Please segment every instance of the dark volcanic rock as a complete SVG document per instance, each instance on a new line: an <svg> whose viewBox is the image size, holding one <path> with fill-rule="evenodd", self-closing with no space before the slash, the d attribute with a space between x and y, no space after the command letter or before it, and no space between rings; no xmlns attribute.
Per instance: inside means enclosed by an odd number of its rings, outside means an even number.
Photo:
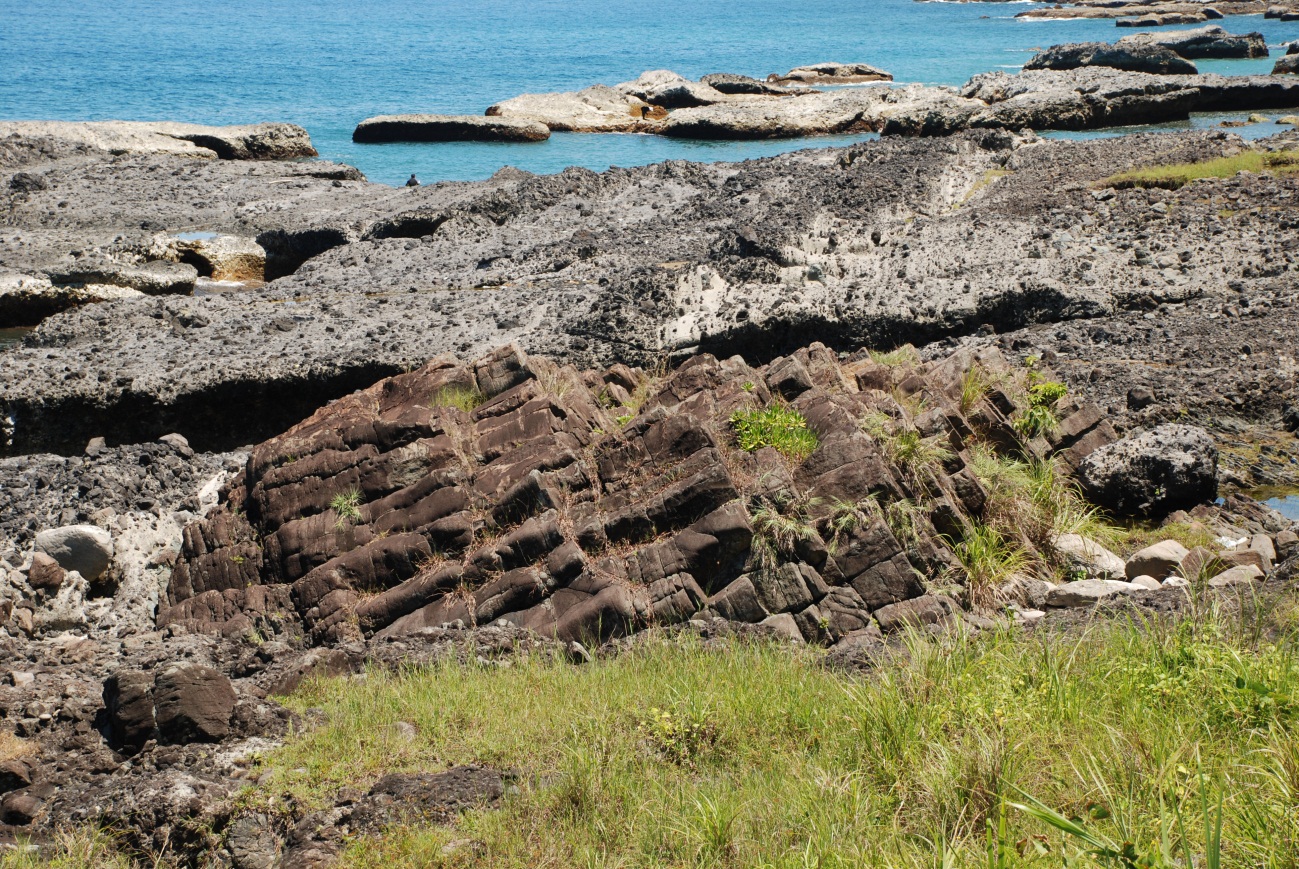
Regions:
<svg viewBox="0 0 1299 869"><path fill-rule="evenodd" d="M1204 430L1192 426L1169 424L1096 450L1079 467L1079 477L1086 495L1097 504L1121 514L1161 514L1213 500L1217 494L1218 481L1217 472L1218 454L1212 438Z"/></svg>
<svg viewBox="0 0 1299 869"><path fill-rule="evenodd" d="M164 670L156 676L153 691L154 716L161 741L182 744L196 741L207 742L219 741L231 733L230 724L236 701L236 694L227 677L213 669L195 664L178 664Z"/></svg>
<svg viewBox="0 0 1299 869"><path fill-rule="evenodd" d="M1099 66L1132 72L1156 74L1198 74L1196 66L1166 46L1144 42L1120 43L1116 45L1100 42L1059 44L1037 54L1024 65L1024 70L1071 70L1083 67Z"/></svg>

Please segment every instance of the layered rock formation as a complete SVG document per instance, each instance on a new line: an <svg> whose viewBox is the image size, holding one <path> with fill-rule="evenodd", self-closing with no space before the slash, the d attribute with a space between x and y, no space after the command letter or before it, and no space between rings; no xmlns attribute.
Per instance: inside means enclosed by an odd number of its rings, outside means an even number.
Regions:
<svg viewBox="0 0 1299 869"><path fill-rule="evenodd" d="M1024 65L1024 70L1068 70L1094 66L1107 67L1127 71L1162 75L1171 74L1199 74L1195 65L1168 47L1147 42L1122 43L1114 45L1102 42L1076 43L1054 46L1037 54Z"/></svg>
<svg viewBox="0 0 1299 869"><path fill-rule="evenodd" d="M962 353L922 366L889 366L862 353L843 364L821 344L760 367L698 355L661 379L623 366L584 372L529 357L512 345L470 364L444 358L333 403L299 425L255 448L220 509L188 528L158 624L237 636L256 630L269 610L297 612L305 635L316 644L401 636L429 628L506 623L561 640L597 641L653 624L674 624L708 611L732 620L773 623L808 641L831 643L854 631L889 629L957 609L928 595L919 578L956 567L950 547L982 513L987 495L968 467L967 442L984 439L1013 454L1059 455L1068 468L1116 437L1096 407L1076 402L1060 407L1061 424L1048 441L1023 438L1009 420L1027 406L999 388L962 410L962 388L972 368L1014 379L1001 353ZM787 400L819 444L809 455L789 457L768 446L751 454L736 443L734 418ZM942 445L942 466L904 466L889 450L890 438L912 432ZM889 524L890 504L905 500L919 510L907 537ZM464 396L491 396L474 408Z"/></svg>
<svg viewBox="0 0 1299 869"><path fill-rule="evenodd" d="M353 132L352 141L360 143L408 142L485 141L510 142L538 142L549 138L550 129L538 122L512 118L487 118L475 116L423 114L377 116L363 120Z"/></svg>

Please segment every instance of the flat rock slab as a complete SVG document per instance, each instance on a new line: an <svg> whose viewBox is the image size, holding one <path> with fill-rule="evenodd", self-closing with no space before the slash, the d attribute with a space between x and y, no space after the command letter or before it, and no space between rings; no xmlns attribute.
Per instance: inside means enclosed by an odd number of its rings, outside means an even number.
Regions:
<svg viewBox="0 0 1299 869"><path fill-rule="evenodd" d="M118 154L168 154L209 159L281 159L317 156L307 131L297 125L282 123L268 123L222 127L170 122L139 122L117 121L82 122L46 121L0 121L0 141L10 137L46 140L65 150L86 149Z"/></svg>
<svg viewBox="0 0 1299 869"><path fill-rule="evenodd" d="M1231 34L1217 24L1197 29L1135 34L1123 37L1116 43L1120 46L1131 44L1153 44L1163 46L1188 59L1213 58L1255 58L1266 57L1270 54L1263 33Z"/></svg>
<svg viewBox="0 0 1299 869"><path fill-rule="evenodd" d="M1115 595L1144 589L1143 587L1123 581L1111 580L1088 579L1063 584L1054 588L1047 596L1046 605L1050 607L1062 608L1085 607Z"/></svg>
<svg viewBox="0 0 1299 869"><path fill-rule="evenodd" d="M769 82L784 84L827 85L861 83L893 80L892 74L864 63L848 63L827 62L797 67L784 74L773 74L767 78Z"/></svg>
<svg viewBox="0 0 1299 869"><path fill-rule="evenodd" d="M354 130L353 141L360 143L475 141L493 142L539 142L549 138L550 130L545 124L523 118L425 114L381 115L364 120Z"/></svg>

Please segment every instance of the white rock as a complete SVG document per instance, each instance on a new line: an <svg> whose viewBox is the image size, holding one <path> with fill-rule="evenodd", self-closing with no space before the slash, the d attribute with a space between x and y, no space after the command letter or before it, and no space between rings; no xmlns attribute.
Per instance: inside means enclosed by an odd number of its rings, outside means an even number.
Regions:
<svg viewBox="0 0 1299 869"><path fill-rule="evenodd" d="M1256 580L1261 579L1264 575L1262 571L1253 564L1233 567L1211 578L1208 583L1209 587L1220 588L1241 585L1251 585Z"/></svg>
<svg viewBox="0 0 1299 869"><path fill-rule="evenodd" d="M1175 573L1181 562L1189 553L1185 546L1173 540L1164 540L1143 549L1129 557L1126 566L1126 576L1130 578L1143 575L1148 575L1161 580Z"/></svg>
<svg viewBox="0 0 1299 869"><path fill-rule="evenodd" d="M1133 591L1141 587L1124 581L1088 579L1067 583L1054 587L1047 597L1046 605L1052 607L1078 607L1089 606L1101 600L1121 593Z"/></svg>
<svg viewBox="0 0 1299 869"><path fill-rule="evenodd" d="M1041 621L1047 615L1041 610L1031 609L1029 610L1022 610L1015 613L1016 620L1026 625L1033 625Z"/></svg>
<svg viewBox="0 0 1299 869"><path fill-rule="evenodd" d="M1189 580L1179 576L1172 576L1163 580L1162 585L1164 587L1188 587L1190 584Z"/></svg>
<svg viewBox="0 0 1299 869"><path fill-rule="evenodd" d="M1151 576L1143 575L1133 578L1131 584L1150 590L1158 590L1161 586L1160 581Z"/></svg>
<svg viewBox="0 0 1299 869"><path fill-rule="evenodd" d="M1058 553L1068 559L1070 563L1086 570L1090 577L1095 577L1119 580L1126 578L1126 566L1124 560L1095 541L1076 534L1064 534L1055 536L1052 542Z"/></svg>
<svg viewBox="0 0 1299 869"><path fill-rule="evenodd" d="M799 643L805 642L803 637L792 615L788 613L781 613L768 616L758 624L774 629L780 637Z"/></svg>
<svg viewBox="0 0 1299 869"><path fill-rule="evenodd" d="M75 525L42 531L35 536L35 548L54 558L65 570L78 572L89 581L96 581L107 571L114 554L114 546L111 534L106 530L90 525Z"/></svg>

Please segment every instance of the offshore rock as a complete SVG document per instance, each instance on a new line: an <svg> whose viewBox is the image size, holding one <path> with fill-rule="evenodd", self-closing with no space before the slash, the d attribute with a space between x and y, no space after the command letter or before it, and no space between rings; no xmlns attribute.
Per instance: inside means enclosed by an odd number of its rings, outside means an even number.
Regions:
<svg viewBox="0 0 1299 869"><path fill-rule="evenodd" d="M1217 25L1190 30L1133 34L1119 39L1117 46L1156 45L1170 49L1182 57L1190 59L1215 58L1258 58L1270 55L1263 33L1232 34Z"/></svg>
<svg viewBox="0 0 1299 869"><path fill-rule="evenodd" d="M863 63L849 64L829 62L797 67L784 74L770 74L767 81L778 84L792 84L809 85L824 84L828 85L872 82L893 80L892 74Z"/></svg>
<svg viewBox="0 0 1299 869"><path fill-rule="evenodd" d="M581 132L651 132L667 113L663 108L653 106L639 98L602 85L596 85L577 92L525 94L494 104L487 109L486 116L537 122L554 131Z"/></svg>
<svg viewBox="0 0 1299 869"><path fill-rule="evenodd" d="M550 129L540 122L508 117L494 118L464 115L404 114L372 117L362 121L355 129L352 136L353 141L360 143L474 141L505 142L541 142L550 137Z"/></svg>
<svg viewBox="0 0 1299 869"><path fill-rule="evenodd" d="M1147 42L1134 42L1126 45L1121 41L1114 45L1102 42L1072 43L1054 46L1037 54L1024 65L1023 70L1070 70L1082 67L1101 66L1132 72L1155 74L1198 74L1196 66L1168 47Z"/></svg>

